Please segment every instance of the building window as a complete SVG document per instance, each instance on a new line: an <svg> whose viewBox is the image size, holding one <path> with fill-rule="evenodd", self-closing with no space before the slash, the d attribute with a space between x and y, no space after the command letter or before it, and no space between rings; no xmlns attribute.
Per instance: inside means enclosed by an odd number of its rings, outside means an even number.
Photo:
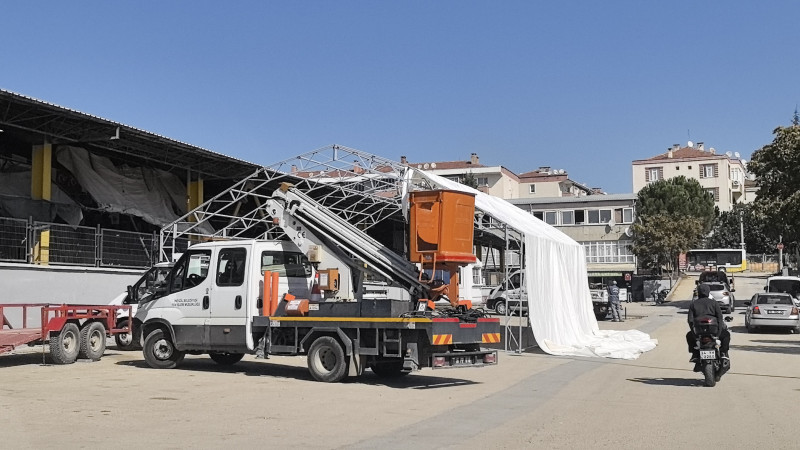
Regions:
<svg viewBox="0 0 800 450"><path fill-rule="evenodd" d="M529 193L533 194L536 193L536 189L535 184L530 184L529 187Z"/></svg>
<svg viewBox="0 0 800 450"><path fill-rule="evenodd" d="M600 222L603 223L608 223L611 219L612 215L610 209L603 209L605 210L600 210Z"/></svg>
<svg viewBox="0 0 800 450"><path fill-rule="evenodd" d="M541 211L532 211L533 216L541 220L544 220L543 212Z"/></svg>
<svg viewBox="0 0 800 450"><path fill-rule="evenodd" d="M570 210L568 211L561 211L561 219L562 225L571 225L575 224L574 213L574 211Z"/></svg>
<svg viewBox="0 0 800 450"><path fill-rule="evenodd" d="M623 208L623 219L622 223L633 223L633 208Z"/></svg>
<svg viewBox="0 0 800 450"><path fill-rule="evenodd" d="M646 183L651 183L663 179L663 167L653 167L651 168L646 168L645 177L646 175Z"/></svg>
<svg viewBox="0 0 800 450"><path fill-rule="evenodd" d="M588 210L588 224L606 224L611 220L612 216L612 209L599 209L597 210Z"/></svg>
<svg viewBox="0 0 800 450"><path fill-rule="evenodd" d="M478 186L488 186L488 177L477 177L476 180Z"/></svg>
<svg viewBox="0 0 800 450"><path fill-rule="evenodd" d="M588 223L591 224L599 224L600 222L599 215L599 211L597 210L589 210L588 213Z"/></svg>
<svg viewBox="0 0 800 450"><path fill-rule="evenodd" d="M585 212L584 210L576 210L574 211L575 215L575 224L577 224L581 225L586 223Z"/></svg>
<svg viewBox="0 0 800 450"><path fill-rule="evenodd" d="M719 202L719 188L714 187L716 188L707 188L706 191L708 193L712 196L715 202Z"/></svg>
<svg viewBox="0 0 800 450"><path fill-rule="evenodd" d="M544 214L544 222L550 225L556 225L557 223L557 215L556 211L546 211Z"/></svg>
<svg viewBox="0 0 800 450"><path fill-rule="evenodd" d="M587 263L635 263L634 256L627 247L628 241L591 241L589 242L581 242L585 250Z"/></svg>
<svg viewBox="0 0 800 450"><path fill-rule="evenodd" d="M718 177L718 164L704 164L700 166L700 178L713 178Z"/></svg>

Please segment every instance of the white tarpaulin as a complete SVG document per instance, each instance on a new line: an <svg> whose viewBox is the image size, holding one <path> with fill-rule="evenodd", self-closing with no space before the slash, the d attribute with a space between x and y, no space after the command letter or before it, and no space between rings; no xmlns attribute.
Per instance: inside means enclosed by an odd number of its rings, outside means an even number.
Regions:
<svg viewBox="0 0 800 450"><path fill-rule="evenodd" d="M658 342L638 330L616 331L600 330L594 315L588 283L586 260L583 247L565 234L528 213L502 199L485 194L461 184L433 174L417 171L441 188L476 193L476 208L507 224L523 234L525 250L525 284L527 293L529 316L533 334L538 344L545 352L556 355L593 356L627 359L636 359L641 353L654 349Z"/></svg>
<svg viewBox="0 0 800 450"><path fill-rule="evenodd" d="M64 146L59 146L56 159L75 176L82 188L88 192L101 208L107 211L135 215L154 225L163 226L179 219L176 210L182 214L186 212L186 200L185 187L176 176L165 171L143 167L116 166L107 158L91 154L83 148Z"/></svg>

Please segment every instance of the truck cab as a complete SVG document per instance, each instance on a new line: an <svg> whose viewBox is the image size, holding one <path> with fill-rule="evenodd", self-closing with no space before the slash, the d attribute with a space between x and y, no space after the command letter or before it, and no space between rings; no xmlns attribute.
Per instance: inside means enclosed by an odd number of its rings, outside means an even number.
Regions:
<svg viewBox="0 0 800 450"><path fill-rule="evenodd" d="M261 314L264 271L271 271L279 274L278 295L290 294L300 298L310 298L314 270L307 257L289 241L265 241L245 240L238 241L203 243L190 247L174 265L163 288L149 299L141 303L135 317L136 324L140 326L145 345L150 334L157 330L169 335L177 352L196 350L240 354L253 350L255 345L249 318Z"/></svg>
<svg viewBox="0 0 800 450"><path fill-rule="evenodd" d="M524 284L524 271L515 268L504 281L489 292L486 302L486 307L493 310L498 314L502 315L516 313L520 315L527 312L528 307L527 302L527 295Z"/></svg>

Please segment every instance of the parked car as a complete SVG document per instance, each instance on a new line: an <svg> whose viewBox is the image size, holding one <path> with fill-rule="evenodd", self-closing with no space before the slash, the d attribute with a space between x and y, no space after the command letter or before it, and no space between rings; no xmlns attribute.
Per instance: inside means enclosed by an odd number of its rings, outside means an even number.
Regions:
<svg viewBox="0 0 800 450"><path fill-rule="evenodd" d="M774 328L789 329L795 332L800 332L800 313L794 303L791 295L784 293L759 293L754 295L750 301L745 303L747 310L745 314L745 325L749 333L752 332L757 328Z"/></svg>
<svg viewBox="0 0 800 450"><path fill-rule="evenodd" d="M704 284L710 288L710 295L719 305L723 313L729 314L735 312L735 298L733 294L733 290L724 282L712 282L708 283L700 283L697 285ZM692 300L694 301L697 297L697 289L695 289Z"/></svg>
<svg viewBox="0 0 800 450"><path fill-rule="evenodd" d="M527 314L527 294L523 285L524 279L524 272L515 269L501 284L491 290L487 297L486 304L486 308L492 310L501 315L512 314L516 314L520 315Z"/></svg>

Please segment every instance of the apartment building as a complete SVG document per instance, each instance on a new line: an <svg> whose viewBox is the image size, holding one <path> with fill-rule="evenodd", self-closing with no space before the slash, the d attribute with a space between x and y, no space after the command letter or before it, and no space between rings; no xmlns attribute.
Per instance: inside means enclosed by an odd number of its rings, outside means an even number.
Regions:
<svg viewBox="0 0 800 450"><path fill-rule="evenodd" d="M469 160L463 161L449 161L414 163L408 162L406 156L401 156L401 163L442 176L457 182L463 182L468 174L476 178L479 190L490 195L505 199L530 198L576 197L603 193L600 188L590 188L569 178L566 171L543 166L535 170L518 175L503 166L486 166L481 164L477 153L472 153Z"/></svg>
<svg viewBox="0 0 800 450"><path fill-rule="evenodd" d="M703 142L699 142L695 145L691 141L683 148L678 143L669 148L666 152L646 159L632 161L633 183L633 190L635 194L649 183L682 175L686 177L698 180L701 185L712 196L720 211L730 211L735 203L753 200L746 195L745 183L746 179L746 162L740 158L738 153L727 152L723 154L718 154L713 147L706 149Z"/></svg>
<svg viewBox="0 0 800 450"><path fill-rule="evenodd" d="M628 248L632 238L631 226L635 219L635 203L637 196L633 194L609 194L574 197L513 199L508 201L558 229L582 245L586 253L589 283L602 283L606 280L615 279L622 281L629 281L636 270L636 259Z"/></svg>

